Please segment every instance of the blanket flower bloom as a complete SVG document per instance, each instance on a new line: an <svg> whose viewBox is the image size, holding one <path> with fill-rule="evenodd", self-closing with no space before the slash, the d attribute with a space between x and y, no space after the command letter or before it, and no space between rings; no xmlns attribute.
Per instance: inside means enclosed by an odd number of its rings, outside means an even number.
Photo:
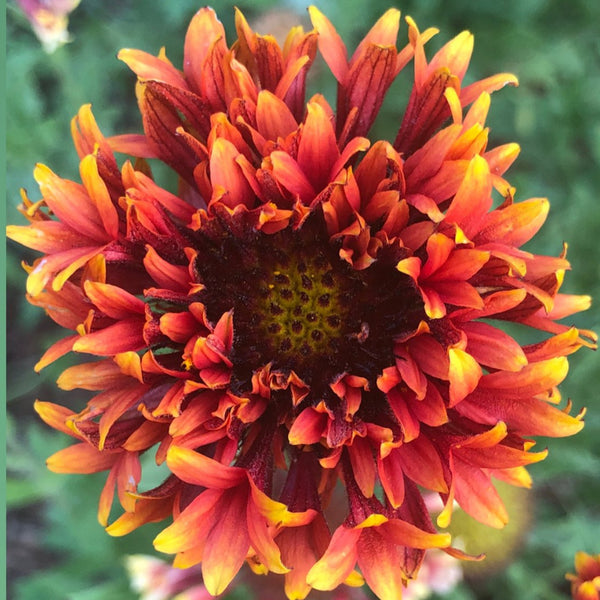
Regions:
<svg viewBox="0 0 600 600"><path fill-rule="evenodd" d="M280 573L288 599L304 599L310 591L367 584L381 600L399 599L405 582L415 577L429 547L464 556L432 522L419 490L437 492L445 505L436 522L441 530L449 524L454 504L491 527L502 527L509 517L492 483L495 478L520 486L531 485L525 466L546 458L546 450L533 452L530 436L569 436L583 428L582 413L572 416L570 402L562 409L557 387L568 372L567 356L582 346L594 347L595 334L557 321L589 307L590 298L559 293L568 265L565 248L558 257L536 255L521 248L541 227L549 208L542 197L517 202L504 174L520 151L514 143L489 148L485 122L491 93L517 80L506 72L466 85L463 81L472 52L473 35L463 31L427 60L424 47L437 30L420 31L408 17L408 42L398 50L399 11L391 8L373 26L351 56L327 17L311 6L312 32L293 27L282 46L271 36L256 34L238 10L235 42L228 46L224 29L212 10L204 7L193 17L185 38L182 70L166 57L126 48L118 55L138 77L136 93L145 133L104 137L86 104L72 122L72 133L80 161L81 183L65 180L43 164L34 168L43 198L35 203L24 194L22 210L31 224L9 227L9 237L44 254L28 267L27 298L72 333L51 347L38 362L37 370L70 352L93 357L62 372L59 388L91 390L93 397L79 413L45 401L35 403L42 420L76 439L74 444L48 458L49 469L70 473L109 472L99 503L99 521L107 526L115 491L124 513L107 527L109 535L123 535L146 523L173 519L155 539L156 550L175 555L174 565L183 568L201 563L204 584L211 595L222 593L246 561L257 574ZM407 108L390 141L367 138L391 83L410 62L415 70ZM320 93L305 101L307 75L318 50L338 83L335 110ZM155 489L144 489L140 456L149 451L170 470L168 478ZM179 174L178 190L167 191L154 180L148 159L158 159ZM496 325L502 321L527 326L546 334L535 344L523 345ZM115 152L131 157L118 164Z"/></svg>
<svg viewBox="0 0 600 600"><path fill-rule="evenodd" d="M600 600L600 554L596 555L591 555L581 551L576 553L575 558L575 574L567 574L566 577L571 583L572 598L575 600Z"/></svg>

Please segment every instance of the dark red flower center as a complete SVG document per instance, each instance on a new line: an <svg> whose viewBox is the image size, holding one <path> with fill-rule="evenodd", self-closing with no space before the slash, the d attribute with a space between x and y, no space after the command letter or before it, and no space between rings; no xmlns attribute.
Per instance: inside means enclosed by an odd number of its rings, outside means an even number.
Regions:
<svg viewBox="0 0 600 600"><path fill-rule="evenodd" d="M321 212L316 211L299 227L290 226L276 233L267 234L244 227L234 227L221 221L198 232L199 255L194 265L198 278L206 287L201 296L211 321L216 322L224 312L233 309L234 337L232 355L234 379L247 389L252 373L266 364L284 372L294 371L316 392L323 391L336 375L346 372L366 377L372 384L384 368L394 363L393 344L395 336L414 330L424 315L422 302L410 278L396 270L395 265L403 257L401 248L383 250L372 265L362 270L357 270L339 256L340 243L329 240Z"/></svg>

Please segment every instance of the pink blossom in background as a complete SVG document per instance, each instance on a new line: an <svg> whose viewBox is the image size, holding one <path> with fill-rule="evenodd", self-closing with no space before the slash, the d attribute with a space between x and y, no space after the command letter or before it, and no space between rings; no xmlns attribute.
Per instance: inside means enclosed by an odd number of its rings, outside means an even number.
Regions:
<svg viewBox="0 0 600 600"><path fill-rule="evenodd" d="M68 16L79 4L81 0L17 0L17 3L29 21L34 32L42 44L46 52L50 53L71 40L70 36L67 29L68 25Z"/></svg>

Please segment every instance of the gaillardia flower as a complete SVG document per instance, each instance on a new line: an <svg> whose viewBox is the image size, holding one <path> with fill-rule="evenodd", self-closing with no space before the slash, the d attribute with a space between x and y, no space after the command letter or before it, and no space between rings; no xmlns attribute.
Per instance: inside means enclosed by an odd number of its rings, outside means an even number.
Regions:
<svg viewBox="0 0 600 600"><path fill-rule="evenodd" d="M65 180L41 164L34 170L43 198L33 203L23 194L23 211L31 225L9 227L9 237L44 254L28 268L27 297L73 333L50 348L37 365L38 370L71 351L97 358L66 369L57 382L62 389L82 388L96 393L80 413L48 402L36 402L37 413L49 424L75 438L76 443L48 458L50 470L73 473L109 472L99 505L99 521L107 525L115 489L124 512L106 528L111 535L123 535L146 523L173 518L155 540L156 550L176 555L174 565L183 568L201 563L204 585L213 596L223 592L245 562L257 573L280 573L289 599L302 599L311 591L366 583L381 600L400 599L403 583L416 576L427 548L439 548L456 557L449 534L435 529L420 490L437 492L445 503L436 526L446 528L455 502L476 519L499 528L509 519L492 483L495 478L528 487L526 465L545 459L546 451L532 452L531 436L568 436L583 428L582 415L570 416L570 402L561 410L557 386L567 374L567 356L582 346L594 346L595 335L556 321L589 307L589 297L558 293L569 265L565 257L538 256L520 248L540 229L549 208L544 198L514 202L515 189L502 177L520 150L515 143L490 148L485 120L492 92L517 80L506 73L463 85L474 38L464 31L427 60L423 46L437 31L420 31L408 17L408 43L398 50L399 10L386 11L348 59L346 47L327 18L314 7L310 9L313 31L292 28L282 48L272 36L255 34L241 13L236 14L237 40L229 47L223 27L211 9L203 8L192 19L185 39L183 69L173 66L162 49L157 57L127 48L118 55L135 73L144 133L104 138L86 105L73 120L72 132L80 160L81 183ZM367 137L393 79L412 61L415 76L406 111L389 141ZM305 100L307 75L318 49L339 85L335 110L320 93ZM171 474L158 488L145 489L139 456L150 450ZM155 182L147 159L159 159L179 174L179 187L168 191ZM545 332L537 343L523 346L497 325L504 320ZM118 163L115 152L131 156Z"/></svg>
<svg viewBox="0 0 600 600"><path fill-rule="evenodd" d="M575 574L567 574L566 577L571 583L572 598L575 600L600 600L600 554L594 556L581 551L576 553L575 558Z"/></svg>

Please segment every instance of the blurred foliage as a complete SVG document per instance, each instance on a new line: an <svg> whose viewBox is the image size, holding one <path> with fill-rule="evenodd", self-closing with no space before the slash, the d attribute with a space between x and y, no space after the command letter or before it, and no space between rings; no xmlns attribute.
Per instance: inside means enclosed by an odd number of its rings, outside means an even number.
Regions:
<svg viewBox="0 0 600 600"><path fill-rule="evenodd" d="M518 190L518 199L541 195L550 197L552 209L545 227L529 248L537 252L557 255L567 239L573 272L566 275L565 292L590 294L600 300L600 210L597 203L600 184L600 4L595 0L480 0L407 0L401 3L384 0L316 0L317 6L329 16L352 51L368 27L392 4L414 18L422 29L435 25L442 31L429 45L429 53L466 27L475 34L475 50L468 77L473 80L504 70L518 74L520 87L495 93L489 120L492 145L518 140L523 152L508 177ZM95 507L104 477L54 475L45 470L44 458L66 444L64 436L50 430L36 420L31 404L36 397L50 402L62 394L53 384L65 361L35 376L32 367L51 342L62 335L41 312L23 300L25 275L19 263L35 256L9 242L7 271L8 357L8 543L9 595L16 600L70 600L131 599L122 564L124 554L151 551L152 527L122 539L109 538L95 519ZM21 186L27 188L33 200L39 198L31 171L36 161L43 161L64 177L77 178L77 156L70 142L69 121L82 103L92 102L97 120L106 135L142 129L134 95L134 75L114 57L121 47L133 47L157 53L163 43L172 62L180 65L186 24L199 6L198 0L162 2L83 0L69 21L73 42L46 55L16 6L8 3L7 32L7 215L10 223L23 223L16 210ZM534 478L534 526L514 561L498 573L460 584L449 600L490 600L510 598L557 600L569 594L563 573L572 570L575 551L600 552L600 407L597 384L598 362L596 354L583 350L571 359L571 372L561 391L578 407L588 406L585 429L572 439L548 440L550 458L530 469ZM372 135L394 139L412 73L408 71L390 91ZM305 6L300 0L275 3L271 0L237 0L236 4L259 29L266 12L285 8L306 21ZM213 5L233 38L233 1L218 0ZM600 331L598 306L572 320L575 324ZM331 98L335 90L331 79L314 83ZM73 404L82 400L70 392Z"/></svg>

